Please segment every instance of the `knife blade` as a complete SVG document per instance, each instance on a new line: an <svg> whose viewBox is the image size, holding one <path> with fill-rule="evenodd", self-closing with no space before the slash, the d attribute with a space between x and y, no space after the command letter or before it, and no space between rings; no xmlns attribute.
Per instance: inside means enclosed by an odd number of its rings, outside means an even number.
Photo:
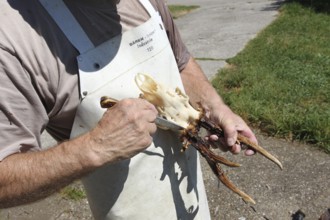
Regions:
<svg viewBox="0 0 330 220"><path fill-rule="evenodd" d="M184 128L181 126L162 117L161 116L157 116L157 118L155 120L156 125L160 128L162 129L175 131L176 132L183 130Z"/></svg>

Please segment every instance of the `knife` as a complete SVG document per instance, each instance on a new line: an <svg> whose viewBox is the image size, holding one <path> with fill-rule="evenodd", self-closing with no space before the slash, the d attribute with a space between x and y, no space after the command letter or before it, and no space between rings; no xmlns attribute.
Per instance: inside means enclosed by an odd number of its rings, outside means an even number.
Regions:
<svg viewBox="0 0 330 220"><path fill-rule="evenodd" d="M160 128L165 130L169 130L177 132L182 130L185 129L181 126L164 118L160 116L157 116L155 120L156 125Z"/></svg>
<svg viewBox="0 0 330 220"><path fill-rule="evenodd" d="M173 122L167 120L167 119L160 116L157 116L155 120L156 125L160 128L166 130L171 130L176 132L180 131L184 129L183 127ZM114 106L118 101L117 99L111 98L107 96L102 96L101 99L100 103L102 108L110 108Z"/></svg>

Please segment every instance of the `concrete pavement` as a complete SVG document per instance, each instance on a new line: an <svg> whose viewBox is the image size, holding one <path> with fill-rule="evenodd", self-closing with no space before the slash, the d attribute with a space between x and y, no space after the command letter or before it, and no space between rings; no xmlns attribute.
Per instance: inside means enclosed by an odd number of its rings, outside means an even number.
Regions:
<svg viewBox="0 0 330 220"><path fill-rule="evenodd" d="M198 61L208 78L210 78L221 68L225 66L225 60L236 55L240 51L242 50L248 41L255 37L257 33L268 25L276 18L278 5L280 1L270 0L252 0L248 1L244 0L168 0L167 4L197 5L201 7L177 20L175 20L184 41L192 55L197 58L206 58Z"/></svg>

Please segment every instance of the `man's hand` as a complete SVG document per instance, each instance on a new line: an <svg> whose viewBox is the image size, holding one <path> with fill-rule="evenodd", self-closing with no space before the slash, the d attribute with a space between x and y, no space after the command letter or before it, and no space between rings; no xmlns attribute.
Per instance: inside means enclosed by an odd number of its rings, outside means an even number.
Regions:
<svg viewBox="0 0 330 220"><path fill-rule="evenodd" d="M209 137L211 141L219 141L223 145L229 148L232 153L237 154L241 151L241 146L236 143L238 133L248 138L253 142L257 144L257 140L254 134L241 117L232 112L228 106L224 105L219 105L218 107L209 113L210 119L219 125L223 129L224 133L224 138L220 138L215 135L212 135ZM252 149L246 149L245 154L249 156L255 153Z"/></svg>
<svg viewBox="0 0 330 220"><path fill-rule="evenodd" d="M219 138L214 135L209 135L209 140L214 141L219 141L223 145L227 147L235 154L239 153L241 150L241 146L236 143L238 133L243 135L250 139L250 141L257 143L257 139L251 130L242 119L242 118L237 115L226 105L224 103L221 98L209 82L197 63L191 57L185 68L181 72L181 76L184 86L185 90L189 97L192 104L198 109L201 105L206 112L206 116L207 116L224 130L224 138ZM248 149L245 154L250 155L254 154L254 151Z"/></svg>
<svg viewBox="0 0 330 220"><path fill-rule="evenodd" d="M143 150L150 145L152 139L151 135L156 131L156 126L154 122L157 112L153 105L142 99L128 99L119 102L105 113L103 117L96 127L92 131L71 140L65 141L56 146L44 151L14 154L4 159L0 164L0 208L5 208L31 202L49 195L61 188L89 173L106 163L115 162L122 159L130 158Z"/></svg>
<svg viewBox="0 0 330 220"><path fill-rule="evenodd" d="M132 157L146 148L152 143L152 134L154 134L157 128L154 122L158 113L155 107L144 99L124 99L106 111L98 125L90 132L90 146L93 152L101 164L109 162L114 162L119 160L131 158Z"/></svg>

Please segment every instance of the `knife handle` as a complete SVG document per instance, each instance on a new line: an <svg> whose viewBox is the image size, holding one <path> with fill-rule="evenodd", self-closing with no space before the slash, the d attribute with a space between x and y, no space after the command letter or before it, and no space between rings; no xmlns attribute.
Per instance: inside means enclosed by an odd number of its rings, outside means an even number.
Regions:
<svg viewBox="0 0 330 220"><path fill-rule="evenodd" d="M100 103L102 108L110 108L114 106L114 105L119 101L115 99L107 96L102 96L104 97L101 97Z"/></svg>

